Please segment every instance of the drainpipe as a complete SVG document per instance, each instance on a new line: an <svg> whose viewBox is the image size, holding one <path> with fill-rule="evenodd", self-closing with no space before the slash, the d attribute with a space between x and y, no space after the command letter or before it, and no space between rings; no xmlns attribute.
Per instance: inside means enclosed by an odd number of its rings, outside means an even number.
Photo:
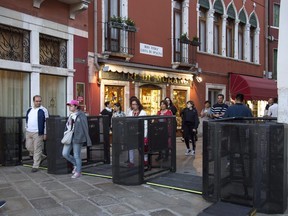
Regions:
<svg viewBox="0 0 288 216"><path fill-rule="evenodd" d="M94 63L96 70L98 70L99 73L100 67L98 63L98 58L97 54L98 49L97 45L98 41L97 21L98 23L97 18L98 13L97 11L98 3L97 5L98 1L99 0L94 0Z"/></svg>
<svg viewBox="0 0 288 216"><path fill-rule="evenodd" d="M269 62L269 43L268 39L270 27L269 26L269 0L265 0L265 78L268 78L269 75L268 74L269 66L268 68Z"/></svg>

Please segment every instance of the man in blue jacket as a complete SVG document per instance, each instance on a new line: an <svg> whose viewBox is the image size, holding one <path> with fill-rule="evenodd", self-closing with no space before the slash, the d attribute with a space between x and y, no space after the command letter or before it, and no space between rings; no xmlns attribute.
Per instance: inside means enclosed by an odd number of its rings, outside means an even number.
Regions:
<svg viewBox="0 0 288 216"><path fill-rule="evenodd" d="M44 144L44 140L46 140L46 119L49 117L47 109L41 105L41 103L42 99L40 95L35 95L33 98L33 106L28 109L26 115L26 147L30 154L31 155L33 155L33 161L32 172L37 172L41 162L47 157L42 153Z"/></svg>
<svg viewBox="0 0 288 216"><path fill-rule="evenodd" d="M240 93L236 95L235 101L235 105L230 106L225 113L224 118L231 117L253 117L251 110L244 104L243 103L244 99L244 95Z"/></svg>

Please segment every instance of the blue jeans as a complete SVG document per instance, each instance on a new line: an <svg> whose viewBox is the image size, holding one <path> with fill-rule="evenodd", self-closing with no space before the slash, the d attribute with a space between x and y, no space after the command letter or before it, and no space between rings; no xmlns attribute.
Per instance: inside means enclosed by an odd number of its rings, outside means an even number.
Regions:
<svg viewBox="0 0 288 216"><path fill-rule="evenodd" d="M77 173L81 173L82 164L81 153L81 149L83 144L81 143L82 144L74 143L73 140L71 144L64 144L63 147L62 154L65 159L72 163L75 168L76 166L76 171ZM72 147L73 149L73 156L70 154Z"/></svg>

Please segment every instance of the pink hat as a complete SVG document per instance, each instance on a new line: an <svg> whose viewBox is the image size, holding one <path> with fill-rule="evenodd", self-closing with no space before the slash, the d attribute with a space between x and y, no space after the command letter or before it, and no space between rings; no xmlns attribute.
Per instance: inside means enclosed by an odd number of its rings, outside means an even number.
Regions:
<svg viewBox="0 0 288 216"><path fill-rule="evenodd" d="M66 104L66 105L70 106L71 105L79 106L79 101L75 100L71 100L71 101Z"/></svg>

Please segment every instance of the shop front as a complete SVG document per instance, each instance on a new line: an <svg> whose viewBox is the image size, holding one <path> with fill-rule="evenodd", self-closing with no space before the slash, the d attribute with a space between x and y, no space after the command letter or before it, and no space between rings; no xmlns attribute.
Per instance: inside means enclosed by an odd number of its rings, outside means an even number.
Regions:
<svg viewBox="0 0 288 216"><path fill-rule="evenodd" d="M236 93L240 93L244 94L246 103L250 108L252 111L254 117L263 117L264 113L265 107L267 104L267 100L270 98L277 98L277 84L275 80L271 80L257 77L248 76L237 74L232 74L234 73L230 74L230 98L235 99Z"/></svg>
<svg viewBox="0 0 288 216"><path fill-rule="evenodd" d="M120 102L124 111L126 111L129 107L129 98L134 95L139 98L145 110L148 115L156 115L158 110L160 109L160 101L167 97L171 98L178 110L177 115L177 120L180 125L180 112L185 106L187 101L190 97L190 88L193 77L193 74L174 73L176 72L149 70L144 68L126 67L106 64L100 72L99 77L99 82L101 86L101 105L100 109L104 109L104 103L108 101L112 102L112 106L115 102Z"/></svg>

